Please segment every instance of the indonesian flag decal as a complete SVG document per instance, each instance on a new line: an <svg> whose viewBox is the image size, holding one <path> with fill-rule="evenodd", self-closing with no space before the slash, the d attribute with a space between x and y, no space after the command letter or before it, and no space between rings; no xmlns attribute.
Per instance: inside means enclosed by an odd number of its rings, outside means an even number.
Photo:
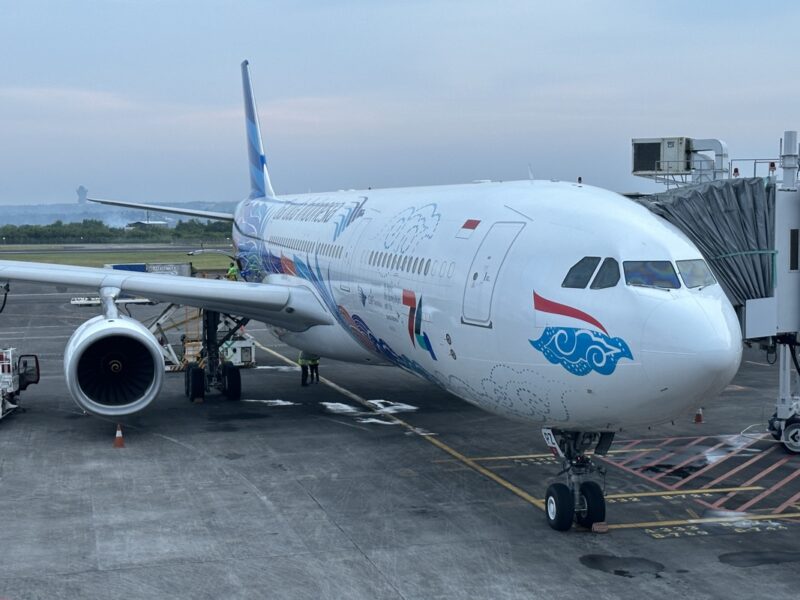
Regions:
<svg viewBox="0 0 800 600"><path fill-rule="evenodd" d="M546 299L540 296L534 290L533 297L534 310L552 314L561 315L583 321L594 326L607 335L608 333L601 323L589 314L572 307Z"/></svg>
<svg viewBox="0 0 800 600"><path fill-rule="evenodd" d="M457 238L465 239L469 238L472 234L477 228L481 221L476 219L467 219L459 230L456 235Z"/></svg>

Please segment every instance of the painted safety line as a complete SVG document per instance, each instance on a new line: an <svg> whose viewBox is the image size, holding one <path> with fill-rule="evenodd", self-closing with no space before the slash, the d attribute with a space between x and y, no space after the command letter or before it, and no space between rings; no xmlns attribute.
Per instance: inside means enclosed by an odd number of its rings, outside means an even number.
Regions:
<svg viewBox="0 0 800 600"><path fill-rule="evenodd" d="M793 496L788 500L782 504L773 511L773 514L777 514L782 512L790 506L794 506L797 501L800 500L800 492L799 492Z"/></svg>
<svg viewBox="0 0 800 600"><path fill-rule="evenodd" d="M524 500L544 511L544 502L536 498L525 491L469 458L460 453L434 436L420 434L419 429L394 415L381 414L382 418L389 419L450 455L455 459L495 482ZM319 377L322 383L360 404L372 412L376 412L375 407L362 397L323 377ZM295 362L281 354L263 345L255 339L251 338L260 349L270 354L286 363L295 366Z"/></svg>
<svg viewBox="0 0 800 600"><path fill-rule="evenodd" d="M722 493L752 491L759 491L765 489L760 486L749 486L747 487L733 487L706 489L678 490L669 490L645 492L609 494L605 496L608 499L621 499L628 498L651 497L679 496L686 495L701 495L709 493Z"/></svg>
<svg viewBox="0 0 800 600"><path fill-rule="evenodd" d="M694 473L690 476L673 485L675 489L705 473L711 469L719 466L726 461L746 450L749 449L763 438L760 436L750 442L728 454L719 461L710 464ZM753 459L747 461L743 466L737 467L724 475L717 478L703 487L712 487L718 483L728 478L758 459L772 451L770 450L766 452L761 452Z"/></svg>
<svg viewBox="0 0 800 600"><path fill-rule="evenodd" d="M773 452L776 448L776 446L772 446L772 447L759 453L745 462L741 464L710 482L706 486L711 487L729 478ZM752 443L740 449L740 451L750 447ZM724 462L728 457L719 462Z"/></svg>
<svg viewBox="0 0 800 600"><path fill-rule="evenodd" d="M552 453L510 455L504 456L495 456L473 457L470 459L478 462L487 462L505 460L520 460L529 459L554 458ZM636 449L629 450L622 448L624 449L610 450L607 454L626 454L632 452L651 451L655 450L653 448L643 449L642 450ZM587 452L587 455L592 455L594 452Z"/></svg>
<svg viewBox="0 0 800 600"><path fill-rule="evenodd" d="M633 523L609 524L608 529L627 529L650 528L668 527L703 524L724 523L733 523L741 521L749 522L752 521L795 519L800 518L800 512L777 515L771 514L747 515L743 515L727 517L717 517L690 519L667 521L660 521Z"/></svg>
<svg viewBox="0 0 800 600"><path fill-rule="evenodd" d="M707 437L701 437L696 440L690 443L683 446L678 446L672 451L667 452L666 454L660 455L655 459L637 468L637 470L643 471L650 467L654 466L658 464L664 460L673 456L679 452L685 449L695 445L707 439Z"/></svg>
<svg viewBox="0 0 800 600"><path fill-rule="evenodd" d="M794 471L771 487L752 499L742 505L735 510L739 511L744 511L759 502L759 501L773 493L800 475L800 469Z"/></svg>
<svg viewBox="0 0 800 600"><path fill-rule="evenodd" d="M620 465L626 465L631 462L641 457L645 456L651 452L655 451L659 448L665 444L663 443L654 448L648 448L633 450L633 454L625 460L618 463Z"/></svg>
<svg viewBox="0 0 800 600"><path fill-rule="evenodd" d="M785 457L763 470L743 484L746 485L752 485L787 462L791 458ZM732 493L712 505L715 509L721 507L724 503L736 494Z"/></svg>
<svg viewBox="0 0 800 600"><path fill-rule="evenodd" d="M660 473L653 478L655 479L659 479L664 476L674 472L697 461L708 453L716 450L725 445L725 440L707 450L693 456L676 465L667 471ZM694 445L695 444L690 444L686 447Z"/></svg>
<svg viewBox="0 0 800 600"><path fill-rule="evenodd" d="M650 482L666 490L670 490L672 488L664 483L655 479L643 473L633 469L623 464L621 464L606 457L600 456L598 458L608 464L618 468L630 474Z"/></svg>

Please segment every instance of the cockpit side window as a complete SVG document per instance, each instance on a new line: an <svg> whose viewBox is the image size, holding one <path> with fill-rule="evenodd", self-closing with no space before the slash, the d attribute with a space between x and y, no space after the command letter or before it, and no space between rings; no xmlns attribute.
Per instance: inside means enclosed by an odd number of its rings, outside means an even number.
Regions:
<svg viewBox="0 0 800 600"><path fill-rule="evenodd" d="M680 288L680 282L671 261L625 261L623 265L626 283L633 286L638 286L653 287L665 289L675 289Z"/></svg>
<svg viewBox="0 0 800 600"><path fill-rule="evenodd" d="M584 257L571 267L562 283L562 287L567 288L585 288L588 284L596 268L600 261L600 257Z"/></svg>
<svg viewBox="0 0 800 600"><path fill-rule="evenodd" d="M703 287L716 283L716 280L705 261L701 259L695 259L693 260L685 260L676 262L679 271L684 283L688 288Z"/></svg>
<svg viewBox="0 0 800 600"><path fill-rule="evenodd" d="M620 279L620 270L618 262L613 258L608 257L604 260L597 274L591 284L591 289L601 289L610 288L616 286Z"/></svg>

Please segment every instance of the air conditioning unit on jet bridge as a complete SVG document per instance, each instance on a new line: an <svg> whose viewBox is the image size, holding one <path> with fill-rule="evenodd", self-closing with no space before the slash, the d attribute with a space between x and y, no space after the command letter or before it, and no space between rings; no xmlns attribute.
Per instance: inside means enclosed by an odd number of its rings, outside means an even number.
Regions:
<svg viewBox="0 0 800 600"><path fill-rule="evenodd" d="M670 137L668 138L637 138L632 140L633 160L633 175L648 177L663 175L691 175L691 139L686 137Z"/></svg>

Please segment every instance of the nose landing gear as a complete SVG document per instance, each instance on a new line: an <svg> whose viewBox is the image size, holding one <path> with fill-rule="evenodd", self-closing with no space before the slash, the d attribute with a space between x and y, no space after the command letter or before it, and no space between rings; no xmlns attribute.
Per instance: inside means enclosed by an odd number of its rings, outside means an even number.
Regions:
<svg viewBox="0 0 800 600"><path fill-rule="evenodd" d="M541 431L554 456L561 458L563 467L559 475L565 475L566 483L552 483L547 490L545 500L546 515L548 523L553 529L560 531L569 530L574 522L590 530L594 524L605 521L605 500L603 490L597 482L588 479L595 471L604 476L605 470L595 465L590 457L585 452L594 445L594 454L603 456L608 452L614 437L614 432L583 432L554 430L546 428Z"/></svg>

